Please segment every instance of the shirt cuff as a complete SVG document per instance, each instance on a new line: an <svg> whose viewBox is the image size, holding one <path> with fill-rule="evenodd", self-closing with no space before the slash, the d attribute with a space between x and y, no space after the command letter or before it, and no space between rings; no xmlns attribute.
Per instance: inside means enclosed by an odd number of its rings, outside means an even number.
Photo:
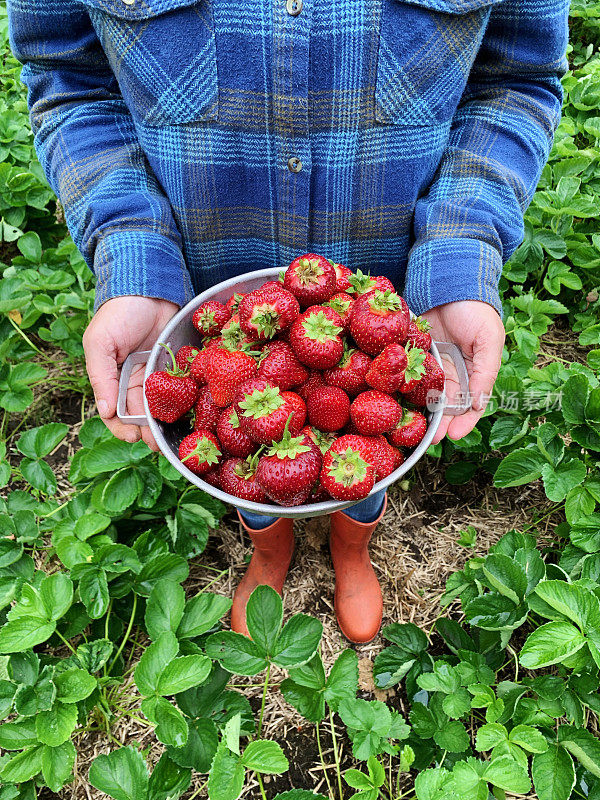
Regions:
<svg viewBox="0 0 600 800"><path fill-rule="evenodd" d="M409 255L405 281L404 296L410 308L418 316L436 306L460 300L480 300L492 305L502 317L502 309L498 288L502 270L502 257L498 250L490 244L476 239L458 238L436 238L414 245Z"/></svg>
<svg viewBox="0 0 600 800"><path fill-rule="evenodd" d="M106 234L97 244L94 255L94 272L97 278L95 305L95 311L106 301L116 296L137 295L164 299L182 306L194 297L190 277L180 247L164 235L153 231L143 230L129 230Z"/></svg>

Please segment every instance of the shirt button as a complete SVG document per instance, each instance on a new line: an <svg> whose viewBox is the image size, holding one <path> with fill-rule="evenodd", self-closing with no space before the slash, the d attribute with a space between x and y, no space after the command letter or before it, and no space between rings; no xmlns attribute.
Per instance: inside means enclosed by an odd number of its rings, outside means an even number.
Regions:
<svg viewBox="0 0 600 800"><path fill-rule="evenodd" d="M297 16L301 13L303 6L303 0L287 0L286 5L286 9L288 13L292 16Z"/></svg>
<svg viewBox="0 0 600 800"><path fill-rule="evenodd" d="M301 172L303 165L300 159L294 156L288 160L288 167L291 172L296 173Z"/></svg>

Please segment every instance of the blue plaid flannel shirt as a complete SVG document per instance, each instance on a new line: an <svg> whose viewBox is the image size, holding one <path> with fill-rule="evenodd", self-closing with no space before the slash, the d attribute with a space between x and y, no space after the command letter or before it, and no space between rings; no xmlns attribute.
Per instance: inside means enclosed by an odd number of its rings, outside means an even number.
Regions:
<svg viewBox="0 0 600 800"><path fill-rule="evenodd" d="M549 153L562 102L560 79L566 67L568 0L232 0L8 0L11 41L27 87L37 151L51 185L62 202L72 236L97 277L97 306L113 296L133 294L164 298L181 304L214 283L250 270L284 266L302 252L316 251L338 262L391 277L416 313L450 301L479 298L499 308L498 284L502 266L522 240L523 217Z"/></svg>

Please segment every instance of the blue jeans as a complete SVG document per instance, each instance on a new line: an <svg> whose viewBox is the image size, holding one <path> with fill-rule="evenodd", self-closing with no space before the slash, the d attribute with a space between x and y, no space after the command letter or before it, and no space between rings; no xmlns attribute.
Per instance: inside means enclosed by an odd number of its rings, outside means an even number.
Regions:
<svg viewBox="0 0 600 800"><path fill-rule="evenodd" d="M343 513L360 523L367 523L372 522L378 517L382 510L385 498L385 490L381 490L362 501L344 510ZM249 511L238 509L241 517L250 529L259 530L267 527L276 521L276 517L251 513Z"/></svg>

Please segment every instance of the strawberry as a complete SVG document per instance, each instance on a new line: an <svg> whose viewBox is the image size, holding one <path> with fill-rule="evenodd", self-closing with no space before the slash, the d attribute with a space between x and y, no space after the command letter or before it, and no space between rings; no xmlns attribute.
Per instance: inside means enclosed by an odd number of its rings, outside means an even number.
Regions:
<svg viewBox="0 0 600 800"><path fill-rule="evenodd" d="M328 262L333 266L336 276L336 292L345 292L352 287L349 278L352 274L352 270L344 265L335 263L332 261Z"/></svg>
<svg viewBox="0 0 600 800"><path fill-rule="evenodd" d="M350 417L350 400L347 394L341 389L331 386L326 386L315 389L310 395L307 402L308 418L312 426L326 432L341 430L348 422Z"/></svg>
<svg viewBox="0 0 600 800"><path fill-rule="evenodd" d="M350 328L350 320L352 309L355 299L350 295L344 292L339 292L335 294L325 303L323 305L331 308L339 314L345 331L348 332Z"/></svg>
<svg viewBox="0 0 600 800"><path fill-rule="evenodd" d="M405 458L403 453L398 447L392 446L392 449L394 457L393 472L404 463Z"/></svg>
<svg viewBox="0 0 600 800"><path fill-rule="evenodd" d="M336 292L336 272L331 263L323 257L312 253L308 253L293 260L286 271L284 277L284 287L295 295L301 306L305 308L311 305L320 303L329 299Z"/></svg>
<svg viewBox="0 0 600 800"><path fill-rule="evenodd" d="M260 457L257 470L257 481L270 499L284 506L293 506L302 504L309 498L314 487L318 480L322 462L322 457L318 447L305 436L292 436L287 428L280 442L274 442L266 454Z"/></svg>
<svg viewBox="0 0 600 800"><path fill-rule="evenodd" d="M297 392L306 403L311 392L316 388L325 385L321 372L315 370L311 370L308 379L298 387Z"/></svg>
<svg viewBox="0 0 600 800"><path fill-rule="evenodd" d="M300 362L287 342L276 341L265 345L259 363L258 376L278 386L283 391L305 383L309 377L308 371Z"/></svg>
<svg viewBox="0 0 600 800"><path fill-rule="evenodd" d="M266 282L260 287L259 291L276 290L280 290L284 289L283 280L283 272L282 274L281 280L271 280Z"/></svg>
<svg viewBox="0 0 600 800"><path fill-rule="evenodd" d="M256 374L258 369L257 364L253 357L247 353L239 350L232 351L224 347L214 347L209 350L204 363L204 371L210 391L214 401L218 406L225 407L231 404L235 395L238 386Z"/></svg>
<svg viewBox="0 0 600 800"><path fill-rule="evenodd" d="M282 288L276 289L262 289L247 294L241 301L239 307L240 326L244 332L255 339L262 340L272 339L276 334L290 326L300 313L300 307L298 301L293 294Z"/></svg>
<svg viewBox="0 0 600 800"><path fill-rule="evenodd" d="M191 409L198 396L199 388L193 378L178 368L175 358L169 346L163 345L170 355L172 364L171 368L152 373L146 380L144 384L144 389L150 412L153 418L165 422L174 422Z"/></svg>
<svg viewBox="0 0 600 800"><path fill-rule="evenodd" d="M397 343L403 344L407 337L410 314L405 302L399 295L392 291L387 290L383 291L378 289L366 294L362 295L356 300L352 310L350 325L351 333L359 348L371 355L378 355L388 344Z"/></svg>
<svg viewBox="0 0 600 800"><path fill-rule="evenodd" d="M407 400L411 403L418 406L424 406L430 401L435 400L444 389L445 377L443 370L431 353L426 353L424 359L423 366L425 371L421 378L416 381L412 381L401 386L400 391L405 395Z"/></svg>
<svg viewBox="0 0 600 800"><path fill-rule="evenodd" d="M304 402L299 396L289 392L282 392L275 386L265 380L258 378L241 386L235 398L234 407L238 416L241 428L251 439L260 444L270 444L281 439L289 419L289 428L292 434L296 435L304 425L306 414L306 408Z"/></svg>
<svg viewBox="0 0 600 800"><path fill-rule="evenodd" d="M190 371L192 363L199 351L199 348L188 345L183 345L177 352L175 356L175 360L178 368L183 372Z"/></svg>
<svg viewBox="0 0 600 800"><path fill-rule="evenodd" d="M389 475L399 466L398 459L399 451L388 442L383 435L378 435L364 437L368 442L371 454L369 461L375 469L376 481L381 480Z"/></svg>
<svg viewBox="0 0 600 800"><path fill-rule="evenodd" d="M323 487L335 500L359 500L365 498L373 488L375 480L375 471L370 461L372 457L370 447L361 436L345 435L335 441L324 456L320 476L320 480Z"/></svg>
<svg viewBox="0 0 600 800"><path fill-rule="evenodd" d="M402 417L395 428L388 433L388 438L392 445L399 447L415 447L423 438L427 428L427 421L424 415L420 412L415 410L403 409Z"/></svg>
<svg viewBox="0 0 600 800"><path fill-rule="evenodd" d="M212 470L215 466L219 464L222 458L222 451L220 443L214 434L207 430L197 430L184 438L179 447L179 458L192 472L198 475L202 475Z"/></svg>
<svg viewBox="0 0 600 800"><path fill-rule="evenodd" d="M218 420L221 413L221 408L214 403L212 396L208 387L206 386L200 389L197 401L194 406L195 419L194 420L194 430L208 430L216 434Z"/></svg>
<svg viewBox="0 0 600 800"><path fill-rule="evenodd" d="M232 350L241 349L255 345L255 339L251 337L243 330L241 326L239 314L235 313L231 318L222 328L219 343Z"/></svg>
<svg viewBox="0 0 600 800"><path fill-rule="evenodd" d="M427 351L431 348L432 338L429 332L431 325L427 320L419 316L409 322L408 336L408 340L413 346L421 349Z"/></svg>
<svg viewBox="0 0 600 800"><path fill-rule="evenodd" d="M326 307L318 306L310 308L297 318L290 330L290 344L297 357L303 364L316 369L327 369L333 367L339 362L343 352L343 342L340 335L343 329L341 318L334 310Z"/></svg>
<svg viewBox="0 0 600 800"><path fill-rule="evenodd" d="M373 361L366 375L366 382L373 388L380 391L390 393L396 392L403 383L408 360L407 354L403 346L399 344L390 344L385 347Z"/></svg>
<svg viewBox="0 0 600 800"><path fill-rule="evenodd" d="M202 475L203 480L218 489L222 488L220 478L220 467L215 467Z"/></svg>
<svg viewBox="0 0 600 800"><path fill-rule="evenodd" d="M193 360L191 365L190 374L199 385L203 385L206 384L206 377L204 372L205 362L208 352L211 347L218 346L219 342L215 339L212 339L199 351Z"/></svg>
<svg viewBox="0 0 600 800"><path fill-rule="evenodd" d="M333 432L326 433L321 430L308 425L307 425L301 430L300 434L306 436L318 446L323 456L329 448L337 438L336 434Z"/></svg>
<svg viewBox="0 0 600 800"><path fill-rule="evenodd" d="M246 458L255 452L257 448L256 443L241 429L237 413L234 408L229 407L220 412L216 429L216 434L224 449L228 454L242 458Z"/></svg>
<svg viewBox="0 0 600 800"><path fill-rule="evenodd" d="M229 311L231 316L237 313L239 305L241 301L245 295L245 293L238 293L236 292L228 299L225 305Z"/></svg>
<svg viewBox="0 0 600 800"><path fill-rule="evenodd" d="M349 349L344 352L341 360L335 367L324 371L323 376L328 385L335 386L342 389L348 394L353 397L357 395L361 392L367 390L366 375L372 363L372 359L366 354L359 350L353 349Z"/></svg>
<svg viewBox="0 0 600 800"><path fill-rule="evenodd" d="M266 496L256 479L257 458L245 459L237 457L225 460L218 471L222 490L229 494L242 499L259 503L265 502Z"/></svg>
<svg viewBox="0 0 600 800"><path fill-rule="evenodd" d="M192 323L202 336L214 336L219 334L223 326L229 319L231 314L228 308L221 303L215 300L209 300L199 305L194 312L192 318Z"/></svg>
<svg viewBox="0 0 600 800"><path fill-rule="evenodd" d="M370 390L359 394L352 403L350 409L351 419L361 434L371 436L384 433L393 429L401 418L402 408L391 396L375 390Z"/></svg>
<svg viewBox="0 0 600 800"><path fill-rule="evenodd" d="M358 296L368 293L378 288L383 291L388 290L395 293L395 288L389 279L383 276L379 276L371 277L370 274L365 274L360 270L358 270L349 277L350 288L345 290Z"/></svg>

